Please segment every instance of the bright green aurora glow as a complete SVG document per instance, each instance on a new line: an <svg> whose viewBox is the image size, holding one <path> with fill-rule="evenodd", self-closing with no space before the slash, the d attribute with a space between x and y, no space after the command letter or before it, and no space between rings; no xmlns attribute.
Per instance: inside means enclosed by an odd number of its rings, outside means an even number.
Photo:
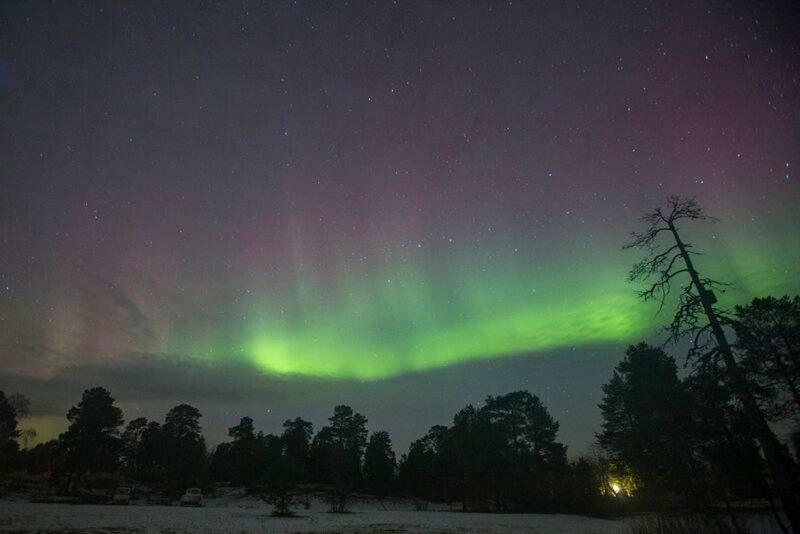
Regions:
<svg viewBox="0 0 800 534"><path fill-rule="evenodd" d="M355 268L341 261L330 283L317 271L298 261L293 278L263 292L270 298L254 295L242 308L249 310L237 325L222 325L187 335L197 343L172 349L213 360L231 354L248 361L266 373L284 376L298 375L371 380L442 367L460 362L598 344L621 344L651 337L657 326L669 319L667 312L657 316L655 303L641 303L635 293L637 286L626 281L626 272L639 253L622 250L610 237L594 241L595 249L587 249L576 239L583 256L571 258L563 251L538 260L535 251L521 252L520 247L501 254L495 250L471 251L469 255L456 247L423 254L418 250L395 256L388 255L378 264ZM699 267L711 276L734 282L736 288L721 296L724 305L741 302L756 295L797 290L791 272L798 255L797 246L789 241L749 239L732 244L715 235L722 227L687 229L708 243L707 254L699 260Z"/></svg>

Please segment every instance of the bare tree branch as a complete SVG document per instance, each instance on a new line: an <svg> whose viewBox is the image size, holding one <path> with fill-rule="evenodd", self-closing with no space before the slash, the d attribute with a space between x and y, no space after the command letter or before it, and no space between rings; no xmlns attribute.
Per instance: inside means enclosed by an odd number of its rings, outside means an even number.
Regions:
<svg viewBox="0 0 800 534"><path fill-rule="evenodd" d="M671 195L663 209L657 208L641 217L645 227L644 231L632 233L629 241L623 248L634 248L647 250L645 257L633 265L628 275L629 281L644 281L654 279L647 288L636 293L645 301L655 300L659 305L659 312L663 309L673 292L673 282L683 275L687 278L677 297L676 310L671 322L661 330L667 337L667 343L674 343L687 336L694 336L690 355L694 357L702 354L704 358L708 358L708 326L705 322L701 291L724 290L728 284L705 278L698 280L703 290L690 278L690 270L686 264L687 259L701 254L693 251L693 245L677 238L677 222L684 221L711 220L694 199L686 199ZM667 233L673 238L667 244L659 246L660 235Z"/></svg>

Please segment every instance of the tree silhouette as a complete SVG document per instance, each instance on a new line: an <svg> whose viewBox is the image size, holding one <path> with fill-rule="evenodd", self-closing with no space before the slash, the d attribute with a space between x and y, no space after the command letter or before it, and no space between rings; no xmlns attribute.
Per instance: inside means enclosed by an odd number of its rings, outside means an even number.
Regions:
<svg viewBox="0 0 800 534"><path fill-rule="evenodd" d="M789 417L800 413L800 297L796 296L792 298L785 296L779 299L772 297L756 298L747 306L735 306L735 316L732 322L736 333L736 348L743 353L742 364L748 375L762 390L773 394L774 405L767 407L768 411L779 417Z"/></svg>
<svg viewBox="0 0 800 534"><path fill-rule="evenodd" d="M205 478L205 441L202 435L199 421L202 416L198 409L186 404L182 404L173 408L167 413L164 424L161 428L161 443L163 454L163 467L165 471L165 486L170 491L180 491L188 486L202 484Z"/></svg>
<svg viewBox="0 0 800 534"><path fill-rule="evenodd" d="M298 472L298 475L302 480L309 476L311 472L310 458L311 448L311 441L313 433L313 424L298 417L292 420L286 420L283 424L284 431L281 436L281 440L283 447L283 454L289 461L293 463Z"/></svg>
<svg viewBox="0 0 800 534"><path fill-rule="evenodd" d="M366 486L371 492L382 495L390 493L394 486L396 466L396 460L388 432L380 431L372 434L366 447L364 461L364 474Z"/></svg>
<svg viewBox="0 0 800 534"><path fill-rule="evenodd" d="M301 473L294 461L285 456L281 456L271 463L267 469L267 476L265 500L274 506L273 515L280 517L289 517L295 515L293 509L297 502L297 486Z"/></svg>
<svg viewBox="0 0 800 534"><path fill-rule="evenodd" d="M535 461L540 463L555 462L564 462L566 458L566 450L564 446L556 441L559 425L549 413L539 398L527 391L516 391L496 397L488 396L483 409L491 422L497 425L512 448L518 451L523 450L531 453Z"/></svg>
<svg viewBox="0 0 800 534"><path fill-rule="evenodd" d="M63 449L60 442L55 439L40 443L25 451L23 462L24 467L28 473L36 475L47 473L51 474L50 482L55 482L55 477L52 476L57 469L58 464L62 462Z"/></svg>
<svg viewBox="0 0 800 534"><path fill-rule="evenodd" d="M418 497L451 502L453 498L451 488L454 463L445 443L449 429L442 425L434 425L425 436L411 443L408 453L401 457L398 476L401 486L408 492Z"/></svg>
<svg viewBox="0 0 800 534"><path fill-rule="evenodd" d="M8 398L8 402L15 411L18 424L21 420L31 416L30 401L23 393L17 393L9 396ZM23 448L27 449L30 440L36 437L37 433L35 429L31 427L26 428L18 428L19 434L17 439L22 440Z"/></svg>
<svg viewBox="0 0 800 534"><path fill-rule="evenodd" d="M141 433L138 451L136 454L136 459L140 474L139 476L145 481L156 481L162 479L165 471L165 457L163 433L161 425L155 421L150 421Z"/></svg>
<svg viewBox="0 0 800 534"><path fill-rule="evenodd" d="M84 390L81 401L68 411L67 418L70 422L67 431L61 434L60 440L63 445L68 476L65 489L69 491L74 480L90 469L98 471L115 471L121 444L119 437L119 428L123 423L122 411L114 405L115 401L107 390L101 387Z"/></svg>
<svg viewBox="0 0 800 534"><path fill-rule="evenodd" d="M17 419L21 419L29 416L31 412L30 411L30 401L25 395L20 393L16 393L8 396L8 402L15 410Z"/></svg>
<svg viewBox="0 0 800 534"><path fill-rule="evenodd" d="M454 416L453 425L448 432L445 442L447 448L452 447L454 462L454 471L463 511L486 509L494 491L500 472L495 458L504 447L503 436L492 423L487 414L469 404Z"/></svg>
<svg viewBox="0 0 800 534"><path fill-rule="evenodd" d="M264 468L260 465L259 450L262 444L256 435L253 420L249 417L243 417L238 425L229 428L228 435L234 439L229 452L232 471L231 476L231 482L238 485L244 485L250 492L255 486L263 478Z"/></svg>
<svg viewBox="0 0 800 534"><path fill-rule="evenodd" d="M354 412L349 406L340 405L335 407L333 416L329 418L329 424L320 431L316 445L317 452L321 453L327 477L334 485L334 491L331 497L330 502L332 511L342 512L347 510L349 496L362 483L361 462L367 440L366 419L363 415Z"/></svg>
<svg viewBox="0 0 800 534"><path fill-rule="evenodd" d="M579 457L570 464L563 497L563 505L570 513L589 514L597 514L601 511L603 497L601 490L607 482L602 479L599 467L596 463L584 457Z"/></svg>
<svg viewBox="0 0 800 534"><path fill-rule="evenodd" d="M283 450L283 444L280 437L272 434L264 434L260 430L256 436L257 446L255 460L253 466L253 470L258 473L262 481L270 482L271 471L275 465L284 461ZM292 480L299 481L300 473L296 465L289 465L279 476L284 477L285 473L292 473Z"/></svg>
<svg viewBox="0 0 800 534"><path fill-rule="evenodd" d="M455 414L452 427L435 426L422 438L411 443L408 453L401 457L398 478L400 487L417 497L448 502L460 501L463 510L540 511L563 509L569 468L566 459L566 447L557 441L558 424L538 398L527 391L518 391L496 397L488 396L482 408L469 405Z"/></svg>
<svg viewBox="0 0 800 534"><path fill-rule="evenodd" d="M11 468L18 451L18 445L16 440L20 433L18 429L17 412L15 408L6 396L4 392L0 390L0 472L3 472Z"/></svg>
<svg viewBox="0 0 800 534"><path fill-rule="evenodd" d="M230 478L235 472L235 467L231 457L232 443L224 442L218 444L213 450L210 457L209 464L209 474L212 480L219 482L230 482Z"/></svg>
<svg viewBox="0 0 800 534"><path fill-rule="evenodd" d="M501 446L493 450L495 469L494 498L497 509L510 511L526 508L530 506L545 508L552 506L555 499L556 486L552 482L556 471L566 471L566 448L556 440L559 425L549 413L538 397L526 391L516 391L500 396L487 398L481 411L493 426L492 432L499 434Z"/></svg>
<svg viewBox="0 0 800 534"><path fill-rule="evenodd" d="M703 483L710 499L726 502L739 499L762 497L770 494L763 476L764 464L751 430L747 425L738 402L733 397L723 369L704 367L685 379L684 387L691 400L693 443L705 464Z"/></svg>
<svg viewBox="0 0 800 534"><path fill-rule="evenodd" d="M717 299L713 290L724 286L718 282L700 276L691 258L696 255L691 244L682 240L678 226L683 222L701 221L709 218L694 200L671 196L665 209L657 208L642 218L646 230L634 233L625 248L636 248L648 251L646 257L634 265L630 273L630 280L654 280L648 288L639 293L643 300L655 300L663 307L675 281L679 279L689 280L681 286L677 296L677 307L672 320L666 329L670 341L677 341L686 336L692 336L694 340L691 356L698 359L701 366L711 364L721 357L729 377L729 382L742 406L748 424L759 441L785 510L794 530L800 533L800 500L796 465L770 428L736 360L723 328L723 320L715 306ZM659 246L662 236L670 238L668 245Z"/></svg>
<svg viewBox="0 0 800 534"><path fill-rule="evenodd" d="M350 451L360 459L367 442L367 432L366 427L367 419L362 415L354 412L349 406L343 405L339 405L334 408L334 415L329 418L331 433L334 444L338 445Z"/></svg>
<svg viewBox="0 0 800 534"><path fill-rule="evenodd" d="M141 417L129 421L121 436L122 445L121 448L121 455L123 464L129 475L136 477L142 476L142 467L139 460L142 444L142 438L147 428L148 422L146 418Z"/></svg>
<svg viewBox="0 0 800 534"><path fill-rule="evenodd" d="M603 386L604 397L600 405L602 417L602 430L598 435L598 442L612 462L612 466L625 471L616 473L620 478L630 468L636 478L640 493L657 503L661 498L661 490L670 490L678 494L697 496L695 475L699 474L701 466L692 455L691 440L693 435L690 399L678 378L674 359L660 349L642 343L628 348L624 359L616 366L611 380Z"/></svg>
<svg viewBox="0 0 800 534"><path fill-rule="evenodd" d="M332 431L330 427L325 426L315 435L311 443L310 450L310 461L312 472L311 477L313 481L320 483L330 483L333 481L330 464L334 449Z"/></svg>

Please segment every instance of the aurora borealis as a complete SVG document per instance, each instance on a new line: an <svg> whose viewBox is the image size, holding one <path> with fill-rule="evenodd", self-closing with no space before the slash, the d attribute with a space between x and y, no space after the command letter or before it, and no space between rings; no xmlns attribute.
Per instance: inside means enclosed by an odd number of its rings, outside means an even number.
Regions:
<svg viewBox="0 0 800 534"><path fill-rule="evenodd" d="M0 247L0 390L26 389L38 417L55 416L99 375L127 407L149 413L179 394L209 414L208 427L222 429L246 411L258 420L268 397L270 410L291 416L322 398L366 395L390 432L393 418L414 414L399 435L418 435L456 404L479 400L509 385L535 388L545 376L565 376L562 383L548 379L543 396L562 422L568 442L582 448L594 421L603 369L575 362L608 361L627 343L653 338L664 317L638 299L625 274L638 255L621 249L638 216L673 194L694 196L720 221L685 230L705 253L697 266L707 274L734 284L725 301L742 302L755 295L798 293L800 185L800 46L793 32L797 8L707 1L679 7L648 2L605 4L318 2L145 4L31 3L0 5ZM536 377L517 371L537 360L551 366ZM199 372L208 382L201 391L190 386ZM250 381L246 394L235 391L242 375Z"/></svg>

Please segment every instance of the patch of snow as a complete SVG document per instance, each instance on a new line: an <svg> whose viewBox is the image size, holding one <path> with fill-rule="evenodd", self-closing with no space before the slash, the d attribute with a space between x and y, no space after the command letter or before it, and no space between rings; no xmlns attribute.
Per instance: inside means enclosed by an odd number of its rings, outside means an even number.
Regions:
<svg viewBox="0 0 800 534"><path fill-rule="evenodd" d="M440 511L376 510L373 503L354 503L353 513L341 514L326 513L321 502L313 502L309 510L299 509L297 518L275 518L270 515L271 507L259 501L241 500L225 504L214 502L203 508L185 508L170 506L128 506L41 504L0 501L0 531L61 531L90 530L94 532L124 532L131 531L151 533L165 532L176 533L270 532L278 534L289 533L343 533L366 534L376 532L399 532L411 534L434 531L438 533L481 533L486 534L530 532L541 534L616 534L628 530L623 522L568 515L512 514L480 514Z"/></svg>

